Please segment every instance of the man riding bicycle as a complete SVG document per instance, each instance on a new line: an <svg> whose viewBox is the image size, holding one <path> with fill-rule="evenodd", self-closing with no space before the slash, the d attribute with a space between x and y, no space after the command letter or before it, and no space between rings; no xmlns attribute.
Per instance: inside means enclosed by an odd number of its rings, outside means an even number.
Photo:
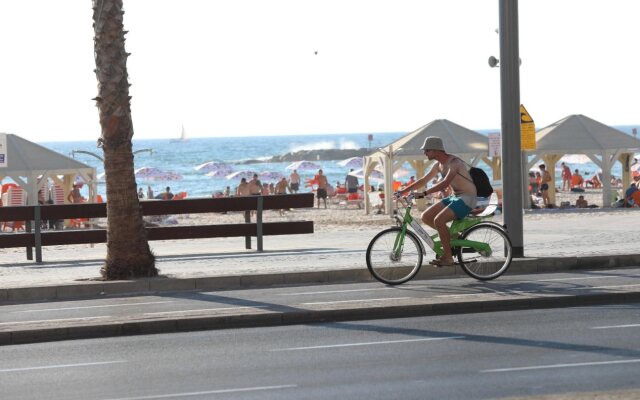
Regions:
<svg viewBox="0 0 640 400"><path fill-rule="evenodd" d="M426 138L421 149L429 160L436 160L435 164L428 173L410 185L399 191L400 196L417 188L423 187L440 173L443 178L425 191L423 195L439 192L450 186L453 191L452 195L429 207L421 216L422 221L429 226L437 230L444 250L444 255L429 262L436 266L452 266L454 262L450 243L451 239L448 229L447 223L456 219L464 219L476 205L476 189L465 162L456 156L446 153L441 137L430 136Z"/></svg>

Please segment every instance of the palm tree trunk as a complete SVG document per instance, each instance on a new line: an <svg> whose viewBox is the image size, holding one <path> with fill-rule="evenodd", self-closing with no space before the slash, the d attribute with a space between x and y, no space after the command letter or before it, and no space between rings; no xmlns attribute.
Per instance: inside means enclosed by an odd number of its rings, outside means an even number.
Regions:
<svg viewBox="0 0 640 400"><path fill-rule="evenodd" d="M98 85L98 95L95 99L98 107L101 127L101 137L98 141L104 152L107 201L107 258L101 272L105 279L128 279L138 277L156 276L158 271L155 267L155 259L148 245L138 198L134 173L132 146L133 129L130 106L129 85L126 64L128 55L124 47L123 10L122 0L93 0L94 16L94 47Z"/></svg>

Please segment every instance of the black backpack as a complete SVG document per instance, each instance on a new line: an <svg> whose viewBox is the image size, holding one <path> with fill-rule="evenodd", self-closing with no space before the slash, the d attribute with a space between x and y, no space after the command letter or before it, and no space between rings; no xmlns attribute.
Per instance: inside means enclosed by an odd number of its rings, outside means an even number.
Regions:
<svg viewBox="0 0 640 400"><path fill-rule="evenodd" d="M477 195L479 197L490 197L493 192L493 189L491 185L490 180L485 171L479 168L475 167L470 167L469 172L473 182L476 187Z"/></svg>
<svg viewBox="0 0 640 400"><path fill-rule="evenodd" d="M481 169L470 165L463 160L459 159L469 166L469 173L471 177L471 182L476 186L477 197L490 197L494 190L491 185L490 180L486 173ZM459 175L468 180L469 180L466 176L459 174Z"/></svg>

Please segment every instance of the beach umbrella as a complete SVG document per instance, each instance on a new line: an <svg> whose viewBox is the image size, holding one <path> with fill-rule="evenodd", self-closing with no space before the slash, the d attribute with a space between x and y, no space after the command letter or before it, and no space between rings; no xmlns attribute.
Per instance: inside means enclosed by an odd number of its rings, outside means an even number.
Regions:
<svg viewBox="0 0 640 400"><path fill-rule="evenodd" d="M560 162L564 162L568 164L583 164L592 163L592 160L587 156L583 154L571 154L563 156L560 160Z"/></svg>
<svg viewBox="0 0 640 400"><path fill-rule="evenodd" d="M194 167L194 170L209 173L214 172L218 172L222 174L221 176L225 176L235 171L233 165L227 163L216 161L210 161L205 163L204 163ZM211 176L210 174L206 176Z"/></svg>
<svg viewBox="0 0 640 400"><path fill-rule="evenodd" d="M240 180L243 178L250 180L256 172L249 170L240 170L242 171L237 171L230 174L226 176L227 181L228 180Z"/></svg>
<svg viewBox="0 0 640 400"><path fill-rule="evenodd" d="M375 180L384 180L384 175L383 173L379 171L374 169L369 176L370 179ZM359 169L353 171L347 174L354 176L359 179L364 179L364 173L363 169Z"/></svg>
<svg viewBox="0 0 640 400"><path fill-rule="evenodd" d="M222 177L222 179L234 171L230 171L228 172L224 170L215 170L217 171L212 171L205 174L205 176L212 177Z"/></svg>
<svg viewBox="0 0 640 400"><path fill-rule="evenodd" d="M295 162L285 167L285 169L290 170L316 170L321 168L321 166L313 162L309 161L302 160L302 161Z"/></svg>
<svg viewBox="0 0 640 400"><path fill-rule="evenodd" d="M338 162L337 164L343 167L348 168L355 168L353 169L363 168L363 157L352 157Z"/></svg>
<svg viewBox="0 0 640 400"><path fill-rule="evenodd" d="M145 180L162 181L177 181L182 179L181 175L175 172L171 171L165 171L155 167L141 167L135 171L135 177L139 179Z"/></svg>
<svg viewBox="0 0 640 400"><path fill-rule="evenodd" d="M259 179L265 181L269 182L273 181L277 181L281 180L284 176L284 175L278 172L272 171L263 171L258 174Z"/></svg>

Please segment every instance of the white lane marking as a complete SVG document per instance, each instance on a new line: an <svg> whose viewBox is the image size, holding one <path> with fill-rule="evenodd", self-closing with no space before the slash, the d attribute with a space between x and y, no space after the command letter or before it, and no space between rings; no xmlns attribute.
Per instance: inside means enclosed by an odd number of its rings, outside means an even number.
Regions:
<svg viewBox="0 0 640 400"><path fill-rule="evenodd" d="M366 342L352 343L329 345L312 346L304 347L299 347L276 349L271 349L271 351L287 351L302 350L325 349L332 348L353 347L360 346L377 345L386 344L409 343L413 342L434 341L456 339L460 339L466 336L452 336L450 337L422 338L418 339L392 340L388 341Z"/></svg>
<svg viewBox="0 0 640 400"><path fill-rule="evenodd" d="M591 329L606 329L621 328L636 327L640 327L640 324L627 324L625 325L621 325L605 326L601 326L591 327Z"/></svg>
<svg viewBox="0 0 640 400"><path fill-rule="evenodd" d="M111 318L111 316L97 316L95 317L88 317L66 318L59 319L37 320L20 321L8 322L4 322L0 323L0 325L26 324L38 323L45 322L61 322L68 321L87 320L100 319Z"/></svg>
<svg viewBox="0 0 640 400"><path fill-rule="evenodd" d="M486 292L480 293L458 294L441 295L433 296L440 298L474 296L481 296L490 294L513 295L518 295L535 294L540 292L538 290L524 291L509 291L487 290ZM626 285L621 285L599 286L589 287L567 288L562 290L570 291L583 290L604 289L608 289L640 286L640 284L630 284ZM562 294L560 291L558 294Z"/></svg>
<svg viewBox="0 0 640 400"><path fill-rule="evenodd" d="M170 394L154 395L131 397L112 399L107 400L138 400L157 399L179 397L200 396L212 394L235 393L268 390L275 390L293 388L297 387L297 385L280 385L276 386L270 386L252 387L244 388L224 389L207 391L176 393Z"/></svg>
<svg viewBox="0 0 640 400"><path fill-rule="evenodd" d="M387 298L365 299L348 300L338 301L316 302L301 303L301 305L313 305L334 304L347 303L358 302L379 301L396 300L411 299L411 297L399 297L395 298Z"/></svg>
<svg viewBox="0 0 640 400"><path fill-rule="evenodd" d="M628 360L618 360L595 362L574 363L558 364L545 365L522 367L494 369L482 370L478 371L482 373L503 372L509 372L520 371L535 370L546 369L563 368L582 367L587 366L610 365L617 364L640 363L640 359L630 359Z"/></svg>
<svg viewBox="0 0 640 400"><path fill-rule="evenodd" d="M0 369L0 373L13 372L27 371L38 370L52 369L61 368L67 368L80 367L93 366L113 364L122 363L126 363L126 360L116 360L114 361L107 361L86 363L68 364L64 364L44 366L26 367L20 368L4 369Z"/></svg>
<svg viewBox="0 0 640 400"><path fill-rule="evenodd" d="M359 292L373 291L386 290L394 289L396 288L384 287L378 288L356 289L337 290L325 291L306 292L286 293L280 293L276 295L283 296L292 296L305 295L328 294L344 293Z"/></svg>
<svg viewBox="0 0 640 400"><path fill-rule="evenodd" d="M195 309L189 310L181 310L175 311L157 312L145 313L142 315L160 315L169 314L186 313L190 313L208 311L221 311L230 310L251 309L262 308L266 308L269 306L239 306L241 307L236 307L214 308Z"/></svg>
<svg viewBox="0 0 640 400"><path fill-rule="evenodd" d="M13 311L10 313L32 313L37 312L60 311L74 310L99 308L120 307L133 306L144 305L159 304L172 303L175 301L172 300L168 301L145 302L137 303L114 304L106 305L84 306L73 307L59 308L54 308L31 310L27 310Z"/></svg>

